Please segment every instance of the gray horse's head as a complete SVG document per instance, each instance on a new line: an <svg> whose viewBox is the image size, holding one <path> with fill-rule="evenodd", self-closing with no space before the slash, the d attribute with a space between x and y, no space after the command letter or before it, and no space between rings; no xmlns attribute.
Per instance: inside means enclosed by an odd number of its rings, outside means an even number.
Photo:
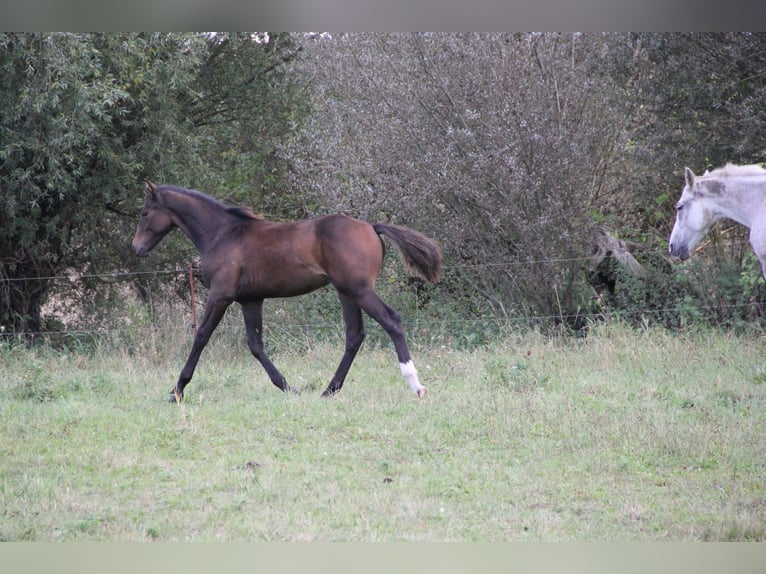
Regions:
<svg viewBox="0 0 766 574"><path fill-rule="evenodd" d="M707 208L707 200L714 195L720 194L722 184L718 181L698 181L690 168L685 167L685 184L680 198L676 206L676 220L669 239L669 252L671 256L685 260L689 258L692 251L709 231L717 220L714 212Z"/></svg>

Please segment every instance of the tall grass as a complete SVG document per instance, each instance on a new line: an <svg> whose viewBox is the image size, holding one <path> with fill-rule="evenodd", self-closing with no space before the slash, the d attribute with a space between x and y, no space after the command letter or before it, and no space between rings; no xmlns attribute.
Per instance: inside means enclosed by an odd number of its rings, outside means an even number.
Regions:
<svg viewBox="0 0 766 574"><path fill-rule="evenodd" d="M463 349L413 338L415 362L429 391L424 401L415 399L399 375L395 355L382 338L373 337L359 355L341 393L329 400L318 398L342 354L342 337L313 338L296 334L273 344L273 359L301 395L288 397L277 391L247 351L236 323L212 339L181 406L162 402L184 363L191 333L149 330L126 346L105 343L86 354L73 349L3 345L0 356L0 539L18 540L766 540L766 374L763 337L696 332L679 335L660 330L634 330L613 324L597 326L583 339L547 337L534 333L508 333L491 344Z"/></svg>

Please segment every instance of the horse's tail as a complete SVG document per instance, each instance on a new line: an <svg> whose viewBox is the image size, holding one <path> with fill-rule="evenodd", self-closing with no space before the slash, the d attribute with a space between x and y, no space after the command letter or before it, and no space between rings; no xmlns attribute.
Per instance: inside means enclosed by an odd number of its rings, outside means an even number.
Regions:
<svg viewBox="0 0 766 574"><path fill-rule="evenodd" d="M406 227L396 225L379 223L372 225L377 234L387 236L399 249L405 266L411 274L431 283L438 281L441 271L441 265L442 257L440 248L435 242L419 232Z"/></svg>

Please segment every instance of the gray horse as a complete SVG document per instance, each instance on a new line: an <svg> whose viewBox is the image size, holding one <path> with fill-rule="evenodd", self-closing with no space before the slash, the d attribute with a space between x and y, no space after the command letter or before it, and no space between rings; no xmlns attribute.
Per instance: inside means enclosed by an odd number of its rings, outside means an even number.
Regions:
<svg viewBox="0 0 766 574"><path fill-rule="evenodd" d="M676 206L677 216L669 241L669 254L684 261L690 257L693 249L719 219L728 218L750 228L750 242L761 264L764 277L766 277L766 170L758 165L750 165L738 166L730 164L696 177L689 167L685 168L685 184L679 201Z"/></svg>

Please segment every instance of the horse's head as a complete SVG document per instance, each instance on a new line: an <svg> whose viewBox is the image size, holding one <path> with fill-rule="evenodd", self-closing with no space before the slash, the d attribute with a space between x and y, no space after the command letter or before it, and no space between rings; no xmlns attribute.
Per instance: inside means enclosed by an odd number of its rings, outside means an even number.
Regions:
<svg viewBox="0 0 766 574"><path fill-rule="evenodd" d="M708 209L706 199L713 194L720 193L720 181L695 181L695 174L687 167L685 171L685 185L682 192L681 197L676 206L676 221L669 239L669 252L671 256L685 260L689 258L694 248L713 226L717 219L712 211Z"/></svg>
<svg viewBox="0 0 766 574"><path fill-rule="evenodd" d="M146 181L146 199L141 211L140 218L132 244L133 251L140 257L144 257L176 226L168 209L161 204L161 192L155 184Z"/></svg>

